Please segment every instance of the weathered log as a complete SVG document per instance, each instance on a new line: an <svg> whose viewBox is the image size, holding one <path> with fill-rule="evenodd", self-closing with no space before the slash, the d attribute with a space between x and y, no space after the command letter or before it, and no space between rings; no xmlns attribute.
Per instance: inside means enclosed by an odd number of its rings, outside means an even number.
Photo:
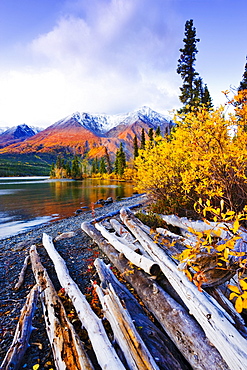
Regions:
<svg viewBox="0 0 247 370"><path fill-rule="evenodd" d="M120 215L125 224L129 227L131 231L154 260L158 262L162 271L167 278L181 297L192 314L204 330L208 338L215 346L221 354L223 358L231 369L243 369L247 367L247 342L232 324L232 319L220 305L208 294L205 291L199 292L195 285L189 281L181 271L178 271L177 267L173 260L139 227L135 221L135 216L126 208L120 210Z"/></svg>
<svg viewBox="0 0 247 370"><path fill-rule="evenodd" d="M85 351L82 343L76 333L73 326L68 319L62 303L50 279L46 270L43 266L38 255L35 244L30 249L30 256L32 265L32 269L37 283L41 288L41 292L40 297L42 304L46 326L47 333L52 349L56 369L60 370L64 369L79 370L93 370L94 368Z"/></svg>
<svg viewBox="0 0 247 370"><path fill-rule="evenodd" d="M178 265L178 269L182 271L187 269L195 276L195 281L197 281L197 276L196 271L200 271L199 277L201 278L201 287L203 288L216 287L221 285L230 280L235 274L236 266L233 260L229 265L224 268L218 266L218 255L216 250L212 248L210 252L207 251L205 247L202 246L200 253L196 253L193 258L189 258L190 265L187 260ZM168 247L164 248L163 245L164 244L161 238L157 239L160 244L160 247L165 249L166 254L172 257L179 254L183 251L185 247L182 247L182 244L188 247L193 247L198 246L198 238L193 234L185 230L181 229L181 233L186 236L177 235L168 231L168 230L158 228L156 232L160 231L162 235L166 236L167 239L170 239L170 246L168 241ZM178 260L173 259L176 264L178 264ZM198 269L193 271L193 265ZM153 234L149 236L153 238ZM176 242L174 245L174 241ZM194 276L193 277L194 282Z"/></svg>
<svg viewBox="0 0 247 370"><path fill-rule="evenodd" d="M162 228L156 228L156 231L160 234L167 237L171 238L171 239L176 241L186 246L193 247L196 245L196 240L194 239L184 237L171 232L169 230Z"/></svg>
<svg viewBox="0 0 247 370"><path fill-rule="evenodd" d="M142 307L134 296L130 292L116 277L111 270L110 265L106 265L102 259L97 258L94 263L96 269L101 281L101 286L104 288L112 285L117 295L128 311L140 335L144 341L150 352L155 359L160 369L161 370L188 370L188 367L176 348L169 338L151 321ZM176 353L176 359L174 356L171 352Z"/></svg>
<svg viewBox="0 0 247 370"><path fill-rule="evenodd" d="M214 297L217 301L226 311L232 318L234 320L234 324L233 324L245 339L247 339L247 328L245 323L242 317L236 310L233 305L222 292L219 287L217 288L208 288L206 289L209 294Z"/></svg>
<svg viewBox="0 0 247 370"><path fill-rule="evenodd" d="M26 301L21 311L20 317L18 322L12 343L0 367L1 370L15 370L19 368L23 357L27 348L29 345L29 341L31 333L33 329L32 325L32 321L36 307L38 298L39 290L38 285L35 285L31 290L26 299Z"/></svg>
<svg viewBox="0 0 247 370"><path fill-rule="evenodd" d="M211 344L206 337L204 332L194 318L180 305L173 299L152 279L141 270L133 268L133 273L129 273L129 264L127 259L116 251L111 245L90 222L83 222L81 226L84 231L94 240L108 257L114 266L121 272L124 277L132 286L136 291L138 295L148 309L156 318L180 351L194 369L213 370L225 370L229 368L217 350Z"/></svg>
<svg viewBox="0 0 247 370"><path fill-rule="evenodd" d="M115 235L107 231L101 224L97 223L96 222L95 226L101 233L113 246L115 248L121 253L123 253L126 258L132 263L142 269L147 273L151 275L156 276L160 273L160 269L158 264L154 262L151 258L148 258L137 253L124 244L118 239L115 236Z"/></svg>
<svg viewBox="0 0 247 370"><path fill-rule="evenodd" d="M213 222L209 222L205 223L204 221L199 220L195 221L189 220L189 219L185 217L181 217L181 218L175 215L159 215L167 224L171 224L172 225L188 231L188 229L192 229L195 231L201 232L208 231L208 230L212 231L212 235L223 238L223 239L228 238L229 234L229 231L224 223Z"/></svg>
<svg viewBox="0 0 247 370"><path fill-rule="evenodd" d="M186 230L188 232L189 227L195 231L201 232L210 231L211 235L226 240L231 239L234 235L231 230L233 227L232 223L228 222L206 222L198 220L196 221L189 220L185 217L180 218L174 215L159 215L165 222L174 226L180 227L182 230ZM235 241L234 250L238 252L243 252L247 253L247 231L242 227L240 227L237 233L238 233L239 239Z"/></svg>
<svg viewBox="0 0 247 370"><path fill-rule="evenodd" d="M98 217L91 220L91 223L100 222L108 218L114 217L115 216L119 214L120 213L120 209L113 211ZM129 209L132 209L137 208L143 205L141 203L137 203L137 204L130 206L129 205Z"/></svg>
<svg viewBox="0 0 247 370"><path fill-rule="evenodd" d="M54 264L58 279L61 285L70 298L74 306L80 320L87 331L90 340L99 364L102 368L107 370L118 369L124 370L124 366L118 357L113 347L108 338L103 325L101 321L92 310L89 304L77 285L70 276L65 262L55 249L51 237L44 233L43 236L43 244Z"/></svg>
<svg viewBox="0 0 247 370"><path fill-rule="evenodd" d="M116 231L121 238L121 242L126 244L130 246L130 248L137 252L139 251L142 255L144 255L148 256L148 255L136 238L134 238L132 234L129 232L127 228L117 220L113 218L111 220L110 218L110 223L115 231Z"/></svg>
<svg viewBox="0 0 247 370"><path fill-rule="evenodd" d="M127 310L123 308L119 299L111 285L103 290L96 283L95 287L102 306L104 315L110 324L116 341L121 349L128 365L131 370L160 370L148 350L138 333Z"/></svg>
<svg viewBox="0 0 247 370"><path fill-rule="evenodd" d="M14 290L19 290L22 285L24 281L26 270L28 266L29 259L29 255L25 257L24 263L22 269L20 273L19 278L14 288Z"/></svg>
<svg viewBox="0 0 247 370"><path fill-rule="evenodd" d="M122 242L129 246L129 248L130 248L136 252L138 252L138 246L134 245L134 243L136 240L134 237L130 238L128 238L128 234L129 234L127 230L120 222L113 218L109 220L110 223L113 228L119 236L121 238ZM140 246L140 243L139 244Z"/></svg>
<svg viewBox="0 0 247 370"><path fill-rule="evenodd" d="M71 238L75 236L77 234L74 232L65 232L60 234L54 239L54 243L55 242L65 239Z"/></svg>

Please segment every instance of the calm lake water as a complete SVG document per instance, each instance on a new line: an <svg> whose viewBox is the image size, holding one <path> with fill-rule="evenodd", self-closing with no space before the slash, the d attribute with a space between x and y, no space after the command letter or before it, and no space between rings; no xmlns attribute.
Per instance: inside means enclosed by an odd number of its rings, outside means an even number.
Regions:
<svg viewBox="0 0 247 370"><path fill-rule="evenodd" d="M118 197L130 197L133 193L133 185L128 183L103 180L98 180L88 179L80 181L66 180L52 180L46 177L0 178L0 239L29 229L35 226L55 220L60 219L74 215L76 210L80 208L87 207L91 208L93 203L95 203L98 199L111 197L115 200Z"/></svg>

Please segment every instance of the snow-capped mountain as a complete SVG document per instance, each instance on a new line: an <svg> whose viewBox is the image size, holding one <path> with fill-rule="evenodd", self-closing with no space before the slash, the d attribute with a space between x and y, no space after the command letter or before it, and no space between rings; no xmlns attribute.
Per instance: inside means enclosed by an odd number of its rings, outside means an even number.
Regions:
<svg viewBox="0 0 247 370"><path fill-rule="evenodd" d="M10 128L8 127L0 127L0 135L4 132L8 130Z"/></svg>
<svg viewBox="0 0 247 370"><path fill-rule="evenodd" d="M142 129L146 133L148 141L148 133L151 128L155 130L158 126L162 135L169 133L173 123L162 114L158 113L145 106L140 109L129 113L112 115L100 114L81 113L77 112L64 118L36 134L31 128L26 125L21 125L12 132L11 137L6 136L6 132L10 134L11 129L0 135L0 145L2 153L51 153L62 154L66 153L77 154L82 156L86 155L89 157L97 156L99 159L107 151L113 160L121 142L125 151L127 159L133 158L133 141L135 136L140 144ZM7 142L1 142L1 138Z"/></svg>
<svg viewBox="0 0 247 370"><path fill-rule="evenodd" d="M35 135L36 134L34 130L27 125L26 124L22 124L14 127L9 128L0 134L0 147L4 147L15 143L23 141Z"/></svg>
<svg viewBox="0 0 247 370"><path fill-rule="evenodd" d="M73 119L80 123L83 127L92 131L98 135L103 135L109 131L113 128L119 125L130 125L139 120L144 121L142 122L152 124L156 128L160 125L168 122L167 118L163 115L154 111L148 107L144 106L141 109L131 112L123 114L108 115L106 114L96 114L84 113L76 112L69 116L58 122L61 124Z"/></svg>
<svg viewBox="0 0 247 370"><path fill-rule="evenodd" d="M44 130L44 128L43 127L29 126L34 132L36 134Z"/></svg>

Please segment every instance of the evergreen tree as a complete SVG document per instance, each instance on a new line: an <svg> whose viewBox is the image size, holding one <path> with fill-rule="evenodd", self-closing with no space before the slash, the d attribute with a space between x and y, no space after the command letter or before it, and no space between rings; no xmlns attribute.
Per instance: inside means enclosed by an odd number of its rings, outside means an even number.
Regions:
<svg viewBox="0 0 247 370"><path fill-rule="evenodd" d="M246 62L245 66L245 70L244 72L242 81L240 83L240 87L239 85L238 91L245 90L247 90L247 62ZM246 59L247 60L247 56Z"/></svg>
<svg viewBox="0 0 247 370"><path fill-rule="evenodd" d="M56 176L55 173L55 165L56 164L52 163L50 173L50 177L53 178Z"/></svg>
<svg viewBox="0 0 247 370"><path fill-rule="evenodd" d="M196 55L198 52L196 45L201 39L196 38L196 30L193 24L193 19L186 21L185 28L185 37L183 40L184 44L184 48L180 49L181 55L178 61L177 73L180 74L183 81L183 86L179 89L181 90L180 101L184 104L183 113L191 109L188 109L195 105L195 101L197 100L198 92L196 84L198 74L195 70L194 66L196 59ZM189 108L185 108L188 104Z"/></svg>
<svg viewBox="0 0 247 370"><path fill-rule="evenodd" d="M212 102L207 85L203 86L202 79L196 71L195 68L196 55L198 52L196 45L201 39L196 38L196 29L193 25L193 19L186 21L185 28L184 48L180 49L181 54L178 62L177 73L180 74L184 84L180 88L181 91L180 100L184 105L182 109L180 109L180 113L185 113L190 111L196 107L203 105L209 109L213 107Z"/></svg>
<svg viewBox="0 0 247 370"><path fill-rule="evenodd" d="M161 131L160 126L158 126L155 132L155 135L156 137L161 136Z"/></svg>
<svg viewBox="0 0 247 370"><path fill-rule="evenodd" d="M98 159L99 158L95 157L92 162L92 169L91 173L94 174L92 173L97 174L99 171L99 164Z"/></svg>
<svg viewBox="0 0 247 370"><path fill-rule="evenodd" d="M125 167L126 169L126 157L123 148L122 144L121 142L120 147L116 154L115 166L115 174L121 175L120 176L121 178L124 172Z"/></svg>
<svg viewBox="0 0 247 370"><path fill-rule="evenodd" d="M72 164L71 175L73 179L80 179L82 176L81 168L80 164L79 159L76 155L72 161Z"/></svg>
<svg viewBox="0 0 247 370"><path fill-rule="evenodd" d="M212 98L211 97L207 86L205 83L204 90L204 91L202 99L202 103L209 109L213 108Z"/></svg>
<svg viewBox="0 0 247 370"><path fill-rule="evenodd" d="M141 142L140 149L145 149L145 133L144 128L142 128L141 137Z"/></svg>
<svg viewBox="0 0 247 370"><path fill-rule="evenodd" d="M202 105L208 109L211 109L213 106L212 101L207 85L203 85L203 81L201 77L200 77L195 80L196 91L195 92L195 102L197 106L202 106Z"/></svg>
<svg viewBox="0 0 247 370"><path fill-rule="evenodd" d="M150 128L148 132L149 140L152 142L154 139L154 133L153 128Z"/></svg>
<svg viewBox="0 0 247 370"><path fill-rule="evenodd" d="M102 174L103 174L107 172L106 168L105 159L103 156L100 161L99 171L101 175Z"/></svg>
<svg viewBox="0 0 247 370"><path fill-rule="evenodd" d="M69 162L67 162L65 166L66 173L66 177L70 178L72 176L71 169Z"/></svg>
<svg viewBox="0 0 247 370"><path fill-rule="evenodd" d="M61 156L60 154L57 158L56 165L55 165L57 169L62 169L64 166L64 160Z"/></svg>
<svg viewBox="0 0 247 370"><path fill-rule="evenodd" d="M134 150L134 159L138 157L139 153L138 152L138 146L137 137L135 134L133 142Z"/></svg>
<svg viewBox="0 0 247 370"><path fill-rule="evenodd" d="M109 175L112 171L112 166L110 161L110 157L107 149L105 146L105 152L106 168L107 172Z"/></svg>

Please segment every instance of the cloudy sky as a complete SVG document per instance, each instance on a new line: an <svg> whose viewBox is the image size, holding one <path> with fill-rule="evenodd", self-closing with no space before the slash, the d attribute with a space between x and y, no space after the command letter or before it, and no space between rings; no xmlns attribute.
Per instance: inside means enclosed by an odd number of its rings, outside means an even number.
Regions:
<svg viewBox="0 0 247 370"><path fill-rule="evenodd" d="M58 0L0 0L0 127L11 126L25 123L29 125L45 127L76 111L113 114L131 111L145 105L159 112L166 114L173 109L180 107L179 98L179 87L182 83L181 78L176 72L179 49L183 46L185 20L193 19L197 34L201 41L197 45L198 51L196 63L196 69L207 85L216 106L226 103L222 91L238 85L243 75L247 52L247 4L246 0Z"/></svg>

